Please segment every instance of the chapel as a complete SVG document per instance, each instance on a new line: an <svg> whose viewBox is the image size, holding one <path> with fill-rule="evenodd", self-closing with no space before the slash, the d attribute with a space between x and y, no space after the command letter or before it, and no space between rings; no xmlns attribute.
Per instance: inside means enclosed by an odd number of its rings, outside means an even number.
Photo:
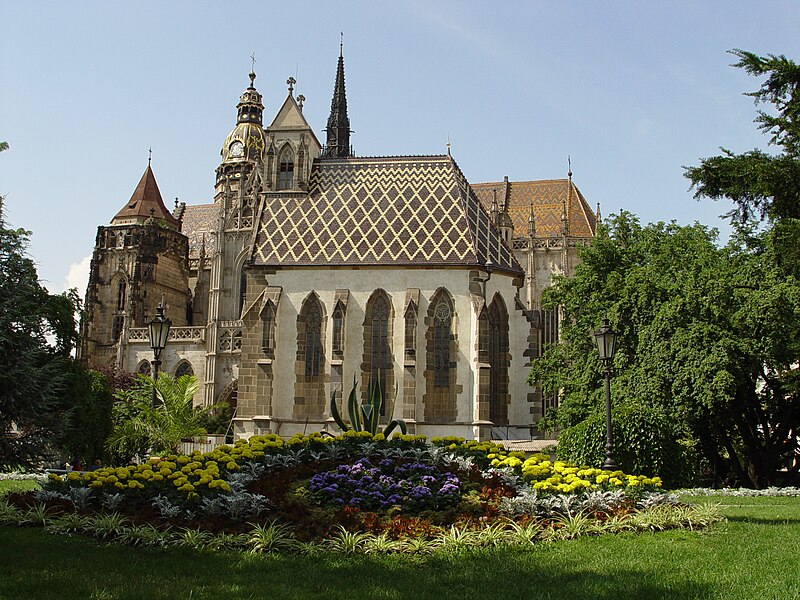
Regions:
<svg viewBox="0 0 800 600"><path fill-rule="evenodd" d="M233 431L239 437L269 433L288 436L298 432L337 431L329 406L332 399L341 405L355 385L363 398L370 381L379 381L386 394L385 419L404 419L410 434L455 435L473 439L528 439L538 434L536 423L557 398L544 396L527 382L528 371L545 344L558 341L559 310L542 310L538 300L554 275L574 273L579 247L592 241L600 215L592 211L570 175L564 179L470 183L451 155L359 156L353 151L345 87L344 59L340 48L330 112L322 143L303 115L304 96L294 93L294 78L287 79L288 93L271 122L264 124L262 96L255 87L255 73L238 101L236 123L222 144L212 203L165 205L149 162L131 197L107 225L98 227L86 295L80 354L90 364L149 374L153 357L146 329L160 303L173 325L162 358L162 372L196 375L201 384L194 403L208 405L225 400L234 408Z"/></svg>

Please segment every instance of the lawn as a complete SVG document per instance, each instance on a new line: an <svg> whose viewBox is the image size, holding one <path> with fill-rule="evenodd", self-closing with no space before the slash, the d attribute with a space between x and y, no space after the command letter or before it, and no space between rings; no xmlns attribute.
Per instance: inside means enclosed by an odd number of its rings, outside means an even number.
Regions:
<svg viewBox="0 0 800 600"><path fill-rule="evenodd" d="M405 598L432 599L455 598L643 598L800 599L800 498L761 498L715 497L695 500L721 502L728 520L701 532L682 530L659 533L608 535L535 546L528 550L517 547L486 548L425 556L391 555L349 556L325 552L316 556L264 555L172 549L136 549L77 536L56 536L34 528L0 527L0 544L4 557L0 564L0 598L192 598L227 599L256 598Z"/></svg>

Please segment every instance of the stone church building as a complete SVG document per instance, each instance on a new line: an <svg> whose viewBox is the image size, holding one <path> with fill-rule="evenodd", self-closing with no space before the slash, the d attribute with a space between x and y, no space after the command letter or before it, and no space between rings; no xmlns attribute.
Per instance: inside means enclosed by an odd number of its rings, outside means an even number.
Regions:
<svg viewBox="0 0 800 600"><path fill-rule="evenodd" d="M203 405L225 400L235 407L234 432L239 436L336 430L330 414L330 399L345 400L355 382L363 396L370 379L381 381L387 396L387 417L404 418L411 433L486 439L529 439L541 415L555 399L545 398L525 380L544 343L558 340L558 312L540 310L539 296L554 274L573 273L578 247L592 241L598 218L571 179L470 184L451 155L358 157L351 148L343 60L340 52L324 145L303 116L303 95L295 96L291 77L286 98L269 125L264 126L262 96L254 86L254 72L237 105L237 122L223 143L212 204L165 206L149 163L130 199L106 226L99 226L92 259L80 353L91 365L116 365L119 369L149 373L151 356L146 327L160 302L173 323L161 371L196 375L201 383L195 402Z"/></svg>

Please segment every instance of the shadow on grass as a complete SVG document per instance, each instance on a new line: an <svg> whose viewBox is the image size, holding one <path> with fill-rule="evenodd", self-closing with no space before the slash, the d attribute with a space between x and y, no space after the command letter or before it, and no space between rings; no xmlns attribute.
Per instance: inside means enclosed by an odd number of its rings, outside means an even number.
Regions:
<svg viewBox="0 0 800 600"><path fill-rule="evenodd" d="M313 557L306 556L200 552L186 549L135 549L125 546L104 544L82 537L70 538L46 534L42 530L0 527L0 547L16 549L11 560L0 561L0 597L35 598L175 598L212 599L272 598L293 599L324 597L328 600L363 598L401 598L430 599L478 597L483 598L553 598L640 599L709 597L709 590L705 583L684 582L673 576L665 582L663 565L653 564L640 568L616 567L612 556L603 557L590 568L583 564L574 564L545 548L521 549L481 549L423 557L405 556L348 556L326 553Z"/></svg>

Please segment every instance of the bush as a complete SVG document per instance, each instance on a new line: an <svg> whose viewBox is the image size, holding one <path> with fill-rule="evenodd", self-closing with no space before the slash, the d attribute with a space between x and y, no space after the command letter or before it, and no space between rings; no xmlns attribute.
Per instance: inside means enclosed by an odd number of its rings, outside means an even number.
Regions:
<svg viewBox="0 0 800 600"><path fill-rule="evenodd" d="M613 455L619 466L628 472L659 474L667 487L677 487L688 484L695 479L696 462L693 450L685 440L681 440L678 432L666 414L658 408L638 403L629 403L612 408ZM606 445L605 413L597 413L580 423L561 432L556 452L558 458L582 465L602 465L605 459Z"/></svg>

